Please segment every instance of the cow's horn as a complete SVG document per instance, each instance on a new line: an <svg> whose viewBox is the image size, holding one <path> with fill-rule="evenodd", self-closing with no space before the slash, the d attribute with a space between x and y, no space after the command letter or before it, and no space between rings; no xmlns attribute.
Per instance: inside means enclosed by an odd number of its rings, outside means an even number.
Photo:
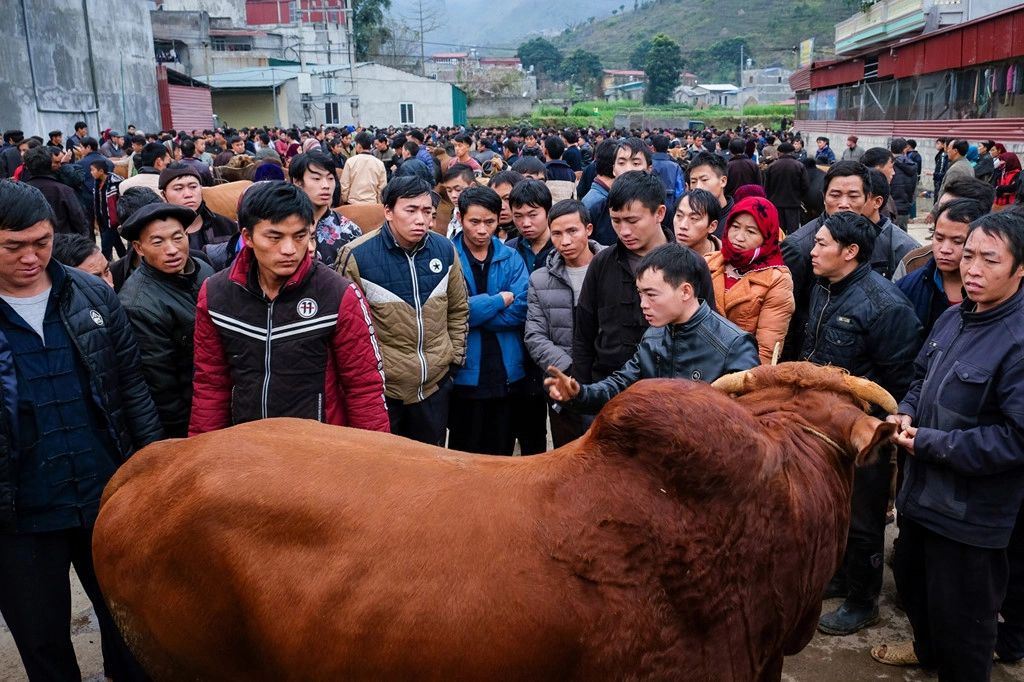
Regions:
<svg viewBox="0 0 1024 682"><path fill-rule="evenodd" d="M859 377L847 375L844 379L847 386L852 392L860 398L870 403L877 404L891 414L895 414L899 411L897 403L891 394L877 384L866 379Z"/></svg>
<svg viewBox="0 0 1024 682"><path fill-rule="evenodd" d="M729 394L743 395L746 391L745 386L745 379L747 375L748 371L743 371L725 375L714 381L711 385Z"/></svg>

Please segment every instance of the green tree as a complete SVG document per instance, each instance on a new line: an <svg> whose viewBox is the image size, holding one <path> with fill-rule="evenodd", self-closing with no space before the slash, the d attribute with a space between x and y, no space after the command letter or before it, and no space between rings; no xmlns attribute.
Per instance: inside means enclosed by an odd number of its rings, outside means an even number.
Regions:
<svg viewBox="0 0 1024 682"><path fill-rule="evenodd" d="M541 36L519 45L516 55L520 60L524 67L534 66L539 78L545 76L552 80L558 80L560 75L560 69L562 57L555 46Z"/></svg>
<svg viewBox="0 0 1024 682"><path fill-rule="evenodd" d="M719 83L731 83L737 81L741 46L743 46L745 57L755 58L746 38L734 38L717 42L705 49L694 50L690 52L688 62L689 68L698 75L702 82Z"/></svg>
<svg viewBox="0 0 1024 682"><path fill-rule="evenodd" d="M567 58L563 61L560 69L562 78L569 80L578 85L585 91L592 94L596 92L603 73L603 66L598 56L594 53L578 48Z"/></svg>
<svg viewBox="0 0 1024 682"><path fill-rule="evenodd" d="M679 75L685 65L679 44L664 33L659 33L651 39L651 45L644 68L646 78L644 98L644 103L658 105L667 103L670 99L674 90L679 84Z"/></svg>
<svg viewBox="0 0 1024 682"><path fill-rule="evenodd" d="M357 61L365 61L372 58L381 53L382 45L392 38L391 30L387 27L386 14L391 8L391 0L353 0L352 4L353 14L353 30L355 42L355 52Z"/></svg>
<svg viewBox="0 0 1024 682"><path fill-rule="evenodd" d="M640 70L644 69L646 64L648 55L652 45L652 39L645 39L638 42L629 57L628 64L631 69Z"/></svg>

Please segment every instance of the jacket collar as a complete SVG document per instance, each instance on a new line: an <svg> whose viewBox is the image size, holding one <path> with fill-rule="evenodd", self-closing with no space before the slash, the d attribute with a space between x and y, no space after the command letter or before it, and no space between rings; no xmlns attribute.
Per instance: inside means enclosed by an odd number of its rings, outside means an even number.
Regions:
<svg viewBox="0 0 1024 682"><path fill-rule="evenodd" d="M409 254L414 254L423 248L427 243L430 233L430 229L426 232L422 240L410 250L407 250L398 243L391 229L388 221L384 221L381 230L381 237L388 249L398 249Z"/></svg>
<svg viewBox="0 0 1024 682"><path fill-rule="evenodd" d="M710 308L705 300L700 300L700 304L697 310L691 318L684 323L669 325L669 330L672 335L684 335L689 333L702 324L710 317L711 313Z"/></svg>
<svg viewBox="0 0 1024 682"><path fill-rule="evenodd" d="M870 261L860 263L852 272L842 279L836 282L830 282L827 278L819 277L818 280L820 285L831 293L837 295L843 293L846 289L867 277L872 271Z"/></svg>
<svg viewBox="0 0 1024 682"><path fill-rule="evenodd" d="M564 257L552 246L551 250L547 255L546 260L544 265L550 270L556 269L561 270L566 267ZM591 253L595 255L606 247L592 239L588 239L588 246Z"/></svg>
<svg viewBox="0 0 1024 682"><path fill-rule="evenodd" d="M199 268L198 264L193 257L188 256L186 260L186 264L184 272L177 274L170 274L163 272L152 266L143 258L140 261L140 265L138 269L142 271L147 275L157 280L163 281L175 286L186 289L193 285L199 273Z"/></svg>
<svg viewBox="0 0 1024 682"><path fill-rule="evenodd" d="M1010 298L994 308L981 312L974 312L976 304L967 298L960 307L960 315L965 326L979 326L991 323L1013 315L1020 315L1021 308L1024 307L1024 289L1020 289Z"/></svg>

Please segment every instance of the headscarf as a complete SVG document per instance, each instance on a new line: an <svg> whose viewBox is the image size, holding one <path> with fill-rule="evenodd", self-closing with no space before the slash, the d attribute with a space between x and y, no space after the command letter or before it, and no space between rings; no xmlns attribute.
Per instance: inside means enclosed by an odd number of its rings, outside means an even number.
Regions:
<svg viewBox="0 0 1024 682"><path fill-rule="evenodd" d="M734 191L733 198L736 203L745 198L752 197L768 198L763 187L755 184L742 185Z"/></svg>
<svg viewBox="0 0 1024 682"><path fill-rule="evenodd" d="M1004 173L1009 173L1015 171L1021 171L1022 167L1019 158L1016 154L1009 152L1002 154L997 158L1002 162L1001 166Z"/></svg>
<svg viewBox="0 0 1024 682"><path fill-rule="evenodd" d="M302 151L305 153L315 150L322 149L319 141L312 137L305 140L302 144Z"/></svg>
<svg viewBox="0 0 1024 682"><path fill-rule="evenodd" d="M976 145L970 145L967 153L966 158L973 164L977 161L978 157L978 149Z"/></svg>
<svg viewBox="0 0 1024 682"><path fill-rule="evenodd" d="M724 261L732 266L741 274L770 267L785 266L780 249L779 242L780 225L777 210L768 200L760 197L746 197L737 202L729 216L729 223L739 214L746 213L753 217L764 239L763 243L757 248L742 252L737 251L728 238L728 226L725 236L722 240L722 253Z"/></svg>

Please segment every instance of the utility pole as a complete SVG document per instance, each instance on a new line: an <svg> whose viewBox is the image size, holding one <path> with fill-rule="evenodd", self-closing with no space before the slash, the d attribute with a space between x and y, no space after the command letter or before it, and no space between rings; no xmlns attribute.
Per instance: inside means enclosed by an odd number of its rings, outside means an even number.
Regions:
<svg viewBox="0 0 1024 682"><path fill-rule="evenodd" d="M744 46L741 42L740 49L739 85L738 95L740 100L740 119L741 117L740 125L742 129L744 126L744 109L743 86L743 67L745 62L744 57Z"/></svg>

